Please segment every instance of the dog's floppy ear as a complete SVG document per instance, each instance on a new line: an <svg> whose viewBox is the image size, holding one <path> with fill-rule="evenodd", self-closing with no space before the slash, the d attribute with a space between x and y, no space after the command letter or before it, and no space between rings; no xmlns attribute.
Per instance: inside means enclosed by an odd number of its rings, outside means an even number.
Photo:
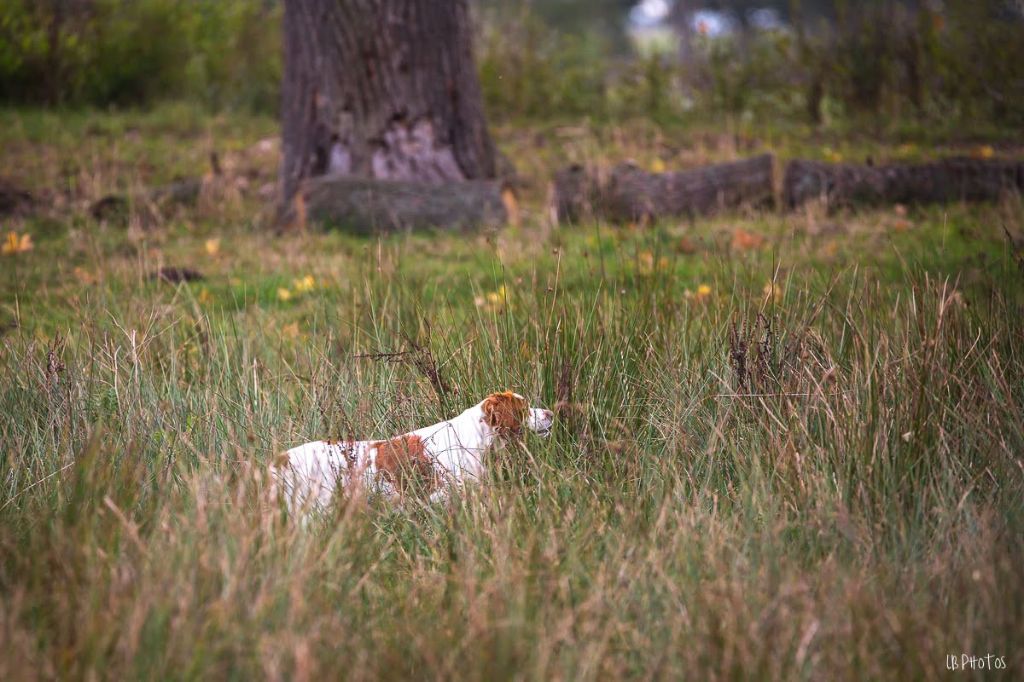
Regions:
<svg viewBox="0 0 1024 682"><path fill-rule="evenodd" d="M485 399L482 405L483 421L498 433L507 436L517 435L521 434L524 422L527 416L529 407L525 399L510 391L492 394Z"/></svg>

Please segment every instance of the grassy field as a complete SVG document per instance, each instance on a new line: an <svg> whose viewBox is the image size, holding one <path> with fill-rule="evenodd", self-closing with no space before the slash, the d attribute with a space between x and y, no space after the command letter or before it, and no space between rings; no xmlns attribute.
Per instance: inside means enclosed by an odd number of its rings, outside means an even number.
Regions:
<svg viewBox="0 0 1024 682"><path fill-rule="evenodd" d="M549 226L543 215L544 177L566 160L636 159L649 167L730 158L765 149L824 158L924 158L934 153L1019 153L993 136L941 145L899 131L857 136L719 126L669 131L650 127L522 126L496 130L499 144L528 179L521 225L480 235L395 235L377 240L326 233L276 236L262 229L278 156L274 120L206 116L183 106L144 114L0 112L3 173L44 200L42 210L1 223L17 240L0 262L0 678L280 679L413 677L475 679L935 679L948 677L947 655L993 656L979 677L1020 677L1024 662L1024 207L1018 197L995 205L889 209L840 215L753 213L649 226ZM277 450L315 437L386 436L442 419L504 387L515 389L559 413L554 436L495 453L490 481L439 505L339 504L331 516L302 530L259 502L260 469ZM164 210L132 205L123 222L90 218L88 206L103 196L208 173L197 206ZM192 268L203 279L175 285L152 277L160 267ZM209 175L208 153L217 150L222 173Z"/></svg>

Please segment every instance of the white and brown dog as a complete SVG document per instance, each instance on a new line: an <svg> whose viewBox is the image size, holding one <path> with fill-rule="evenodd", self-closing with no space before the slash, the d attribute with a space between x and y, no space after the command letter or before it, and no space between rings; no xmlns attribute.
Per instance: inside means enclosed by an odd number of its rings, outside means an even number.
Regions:
<svg viewBox="0 0 1024 682"><path fill-rule="evenodd" d="M486 466L485 455L496 443L520 437L526 428L544 436L549 433L553 422L552 411L531 407L525 397L512 392L495 393L451 419L382 441L313 441L281 453L270 469L274 489L282 494L291 513L326 509L337 492L353 495L377 492L391 498L403 498L411 494L420 494L432 500L440 499L453 487L481 477Z"/></svg>

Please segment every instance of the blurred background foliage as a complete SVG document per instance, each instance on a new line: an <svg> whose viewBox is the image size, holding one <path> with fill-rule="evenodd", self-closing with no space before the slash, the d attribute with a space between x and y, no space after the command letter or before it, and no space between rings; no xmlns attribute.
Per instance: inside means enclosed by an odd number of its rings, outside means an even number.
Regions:
<svg viewBox="0 0 1024 682"><path fill-rule="evenodd" d="M477 59L491 120L590 118L601 121L645 117L666 125L700 115L789 118L819 124L858 119L988 123L1003 126L1024 126L1024 3L1014 0L578 0L474 1L479 25ZM1 0L0 5L0 100L6 103L104 107L145 106L164 99L193 99L214 110L235 109L275 114L281 75L280 0Z"/></svg>
<svg viewBox="0 0 1024 682"><path fill-rule="evenodd" d="M278 0L0 0L0 99L9 102L60 105L126 106L147 105L165 99L196 99L214 109L241 108L257 111L273 111L277 108L281 73L280 26L281 4Z"/></svg>

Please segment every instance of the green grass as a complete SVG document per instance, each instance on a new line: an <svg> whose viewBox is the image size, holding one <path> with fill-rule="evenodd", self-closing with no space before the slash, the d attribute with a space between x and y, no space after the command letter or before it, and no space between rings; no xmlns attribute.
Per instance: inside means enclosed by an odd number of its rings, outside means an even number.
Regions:
<svg viewBox="0 0 1024 682"><path fill-rule="evenodd" d="M1003 655L1010 675L1024 667L1024 355L1024 273L1011 239L1024 225L1020 201L835 215L759 213L639 228L594 224L556 228L545 225L534 186L522 226L484 235L395 235L378 240L317 233L277 237L254 228L263 205L255 188L273 178L274 159L254 150L271 124L200 119L174 128L172 116L83 114L41 123L38 112L9 112L25 124L12 160L31 190L53 188L74 140L96 154L79 158L81 183L43 216L8 220L4 228L34 235L34 250L1 259L0 287L0 678L419 678L926 679L945 677L947 654ZM320 436L386 436L433 422L508 386L559 412L554 436L495 453L488 482L437 505L341 504L323 521L300 530L260 500L262 465L281 448ZM211 199L146 228L133 216L126 227L95 223L84 208L108 191L149 179L203 173L210 145L232 169L250 169L246 185L214 187ZM415 344L431 355L450 390L439 390L412 362L375 360L372 353L408 350ZM142 130L138 153L87 141L89 125ZM149 278L162 265L190 266L205 274L201 282L173 286ZM529 130L502 130L498 142L513 156L530 157ZM625 135L645 159L657 157L664 136ZM614 130L592 134L593 155L617 157ZM734 245L737 229L765 237L762 248ZM563 160L552 154L534 161L538 174ZM79 134L46 134L63 123Z"/></svg>

